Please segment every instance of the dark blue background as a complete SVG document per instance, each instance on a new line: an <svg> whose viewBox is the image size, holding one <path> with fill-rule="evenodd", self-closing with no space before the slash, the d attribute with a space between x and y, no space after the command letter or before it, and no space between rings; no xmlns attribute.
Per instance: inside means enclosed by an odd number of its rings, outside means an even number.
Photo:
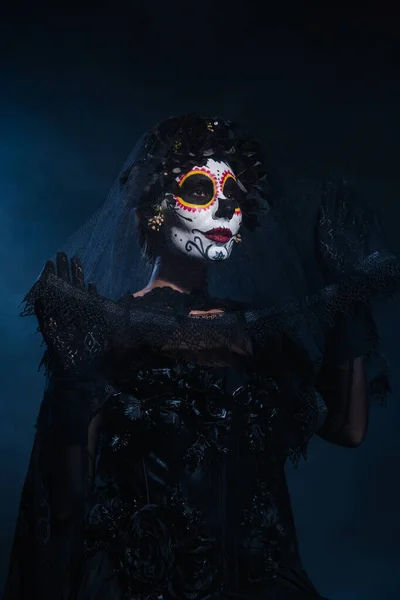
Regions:
<svg viewBox="0 0 400 600"><path fill-rule="evenodd" d="M313 180L342 174L355 182L362 194L381 210L394 251L400 252L399 223L399 51L395 15L385 3L366 3L359 9L317 8L320 4L281 3L279 9L269 3L199 1L195 4L149 2L133 9L134 3L58 4L56 9L41 4L28 7L16 4L0 17L1 82L0 87L0 260L2 291L0 298L0 464L2 479L0 577L5 576L21 486L25 475L43 383L36 370L41 354L33 320L19 319L17 306L49 255L101 203L139 133L160 118L186 111L218 114L244 122L267 144L273 157L293 175ZM398 432L400 424L398 358L399 310L394 306L382 315L382 333L392 373L393 390L388 409L374 409L367 441L358 450L343 450L318 440L311 442L309 459L298 471L288 470L304 562L319 590L333 600L393 600L400 597L400 487L398 481L400 450Z"/></svg>

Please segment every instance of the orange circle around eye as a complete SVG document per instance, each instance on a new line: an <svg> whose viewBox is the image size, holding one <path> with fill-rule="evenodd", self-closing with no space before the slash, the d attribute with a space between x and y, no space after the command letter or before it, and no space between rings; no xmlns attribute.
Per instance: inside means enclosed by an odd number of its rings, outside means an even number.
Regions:
<svg viewBox="0 0 400 600"><path fill-rule="evenodd" d="M224 187L226 183L226 181L230 178L232 178L235 182L237 181L235 176L231 173L227 171L223 174L223 175L221 183L221 187L222 191Z"/></svg>
<svg viewBox="0 0 400 600"><path fill-rule="evenodd" d="M215 202L217 194L217 186L214 177L210 174L200 169L196 169L189 172L182 177L178 182L179 187L182 187L183 183L191 176L196 174L200 174L205 176L209 178L212 182L213 186L213 194L211 199L208 203L200 205L186 202L180 196L176 196L177 199L182 206L191 209L197 210L201 210L209 207Z"/></svg>
<svg viewBox="0 0 400 600"><path fill-rule="evenodd" d="M221 189L223 190L227 180L230 178L232 178L237 184L237 180L236 178L233 174L229 172L225 172L222 179L221 185ZM242 214L240 207L237 207L234 212L236 213L234 214Z"/></svg>

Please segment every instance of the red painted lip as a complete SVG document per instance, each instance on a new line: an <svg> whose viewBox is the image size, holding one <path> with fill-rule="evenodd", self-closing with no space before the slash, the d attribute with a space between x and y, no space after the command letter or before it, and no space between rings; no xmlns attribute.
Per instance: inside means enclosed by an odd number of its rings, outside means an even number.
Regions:
<svg viewBox="0 0 400 600"><path fill-rule="evenodd" d="M222 243L220 244L227 243L232 237L232 231L227 228L216 228L203 233L206 238L211 240L217 243Z"/></svg>

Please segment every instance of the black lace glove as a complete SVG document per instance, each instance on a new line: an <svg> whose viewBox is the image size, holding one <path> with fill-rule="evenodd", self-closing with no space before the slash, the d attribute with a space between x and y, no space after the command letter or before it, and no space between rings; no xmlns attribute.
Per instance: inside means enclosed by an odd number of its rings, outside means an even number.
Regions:
<svg viewBox="0 0 400 600"><path fill-rule="evenodd" d="M337 184L327 183L324 188L322 195L319 219L317 231L317 249L324 276L328 283L332 283L332 280L336 280L338 275L343 274L352 270L373 250L371 246L371 229L376 227L375 216L360 202L354 189L344 179Z"/></svg>
<svg viewBox="0 0 400 600"><path fill-rule="evenodd" d="M39 327L47 346L46 353L50 376L37 425L41 430L45 429L52 439L62 446L78 444L86 447L89 422L109 397L117 393L106 374L105 347L104 335L94 321L91 328L87 329L82 326L82 315L69 309L67 300L64 304L52 303L52 299L44 294L35 301L35 312L39 322ZM77 288L89 296L97 295L97 291L94 285L89 284L87 292L84 283L84 272L80 261L77 257L72 258L69 265L67 257L64 253L57 253L56 264L48 260L41 277L51 274Z"/></svg>
<svg viewBox="0 0 400 600"><path fill-rule="evenodd" d="M68 305L67 298L64 303L54 303L53 298L45 294L36 299L34 309L39 323L39 327L47 346L48 359L52 373L57 373L59 376L77 374L87 370L90 365L98 361L104 349L105 341L100 329L94 322L90 328L82 326L83 320L81 314ZM54 275L61 280L74 286L82 292L90 296L97 295L96 287L91 283L85 290L83 269L80 260L76 257L71 258L71 268L65 253L58 253L56 259L56 267L52 261L47 261L41 276L42 280L50 275Z"/></svg>

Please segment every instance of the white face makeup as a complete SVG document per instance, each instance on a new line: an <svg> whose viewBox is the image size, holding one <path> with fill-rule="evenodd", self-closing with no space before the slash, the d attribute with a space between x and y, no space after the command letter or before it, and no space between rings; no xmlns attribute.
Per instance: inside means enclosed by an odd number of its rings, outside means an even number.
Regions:
<svg viewBox="0 0 400 600"><path fill-rule="evenodd" d="M242 222L242 215L239 206L239 199L242 192L239 187L235 176L228 164L211 159L202 167L195 167L189 172L179 176L176 180L180 189L178 195L167 194L162 204L162 208L165 219L163 227L168 245L172 251L183 253L194 258L206 261L215 261L226 260L230 255Z"/></svg>

